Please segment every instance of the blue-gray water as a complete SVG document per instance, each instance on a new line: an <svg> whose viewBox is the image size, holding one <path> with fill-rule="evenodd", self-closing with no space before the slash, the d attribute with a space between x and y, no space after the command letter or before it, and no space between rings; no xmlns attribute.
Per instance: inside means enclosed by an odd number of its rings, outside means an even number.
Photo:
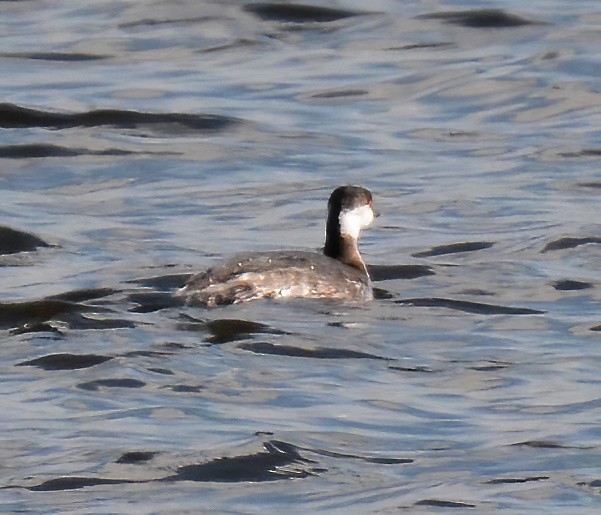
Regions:
<svg viewBox="0 0 601 515"><path fill-rule="evenodd" d="M347 0L313 3L338 10L324 11L242 2L0 1L3 42L0 64L0 225L37 235L51 246L18 253L10 232L0 259L1 394L0 511L96 513L189 512L485 512L506 509L521 513L597 513L601 507L601 403L599 372L601 353L601 173L601 7L598 1L535 0L531 2ZM332 187L348 182L370 187L381 215L361 243L383 297L362 306L317 301L257 302L209 311L162 303L185 276L237 251L282 248L318 249L322 243L325 203Z"/></svg>

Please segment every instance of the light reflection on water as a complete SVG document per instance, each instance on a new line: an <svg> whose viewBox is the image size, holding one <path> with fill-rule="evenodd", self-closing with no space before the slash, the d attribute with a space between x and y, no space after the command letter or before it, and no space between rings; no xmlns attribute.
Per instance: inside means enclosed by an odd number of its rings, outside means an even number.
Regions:
<svg viewBox="0 0 601 515"><path fill-rule="evenodd" d="M371 14L324 22L290 23L264 19L238 4L163 3L91 2L76 8L67 2L33 8L28 2L8 3L2 27L8 51L0 57L2 102L38 111L38 121L17 129L2 122L2 225L34 232L56 247L0 257L1 301L29 301L70 291L101 287L115 290L77 301L89 306L83 313L53 303L56 313L36 318L33 332L14 331L22 313L2 305L3 348L2 461L5 465L3 509L101 511L159 511L210 510L257 511L284 509L368 511L441 507L554 511L593 509L599 502L598 366L600 325L598 125L601 104L597 86L599 13L595 2L579 2L566 10L565 2L503 3L507 12L542 23L508 28L466 28L442 19L415 18L434 11L458 11L457 6L381 1L369 6ZM372 189L381 216L361 241L369 264L391 266L376 285L394 295L361 307L323 302L255 303L210 311L173 306L157 311L133 311L135 295L168 292L176 283L131 283L134 279L191 273L241 249L320 248L326 199L333 185L356 182ZM136 124L118 113L109 122L57 128L46 122L52 112L83 113L97 109L221 116L218 130L148 119ZM479 250L428 255L427 250L462 242L486 242ZM435 274L402 279L397 265L428 266ZM541 314L498 314L500 308L539 310ZM364 4L345 1L336 8L363 11ZM25 320L40 306L26 304ZM589 243L566 242L568 237L592 239ZM490 7L471 1L464 8Z"/></svg>

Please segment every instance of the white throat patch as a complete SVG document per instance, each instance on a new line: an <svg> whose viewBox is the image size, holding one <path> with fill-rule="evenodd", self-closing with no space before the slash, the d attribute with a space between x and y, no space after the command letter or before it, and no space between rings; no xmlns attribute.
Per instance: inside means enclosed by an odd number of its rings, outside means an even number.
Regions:
<svg viewBox="0 0 601 515"><path fill-rule="evenodd" d="M360 207L352 209L346 209L342 210L339 216L339 219L341 234L346 234L356 239L358 238L361 230L372 223L374 216L372 209L368 204Z"/></svg>

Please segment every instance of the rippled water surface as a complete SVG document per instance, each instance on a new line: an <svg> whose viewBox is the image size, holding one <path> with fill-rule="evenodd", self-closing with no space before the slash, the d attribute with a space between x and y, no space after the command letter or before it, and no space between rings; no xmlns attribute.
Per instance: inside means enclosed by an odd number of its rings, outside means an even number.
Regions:
<svg viewBox="0 0 601 515"><path fill-rule="evenodd" d="M601 350L601 170L601 7L597 1L536 0L532 2L344 0L301 6L289 2L47 1L0 1L3 44L0 56L0 311L2 380L0 510L27 512L305 512L488 511L597 513L601 506L601 403L599 373ZM281 248L318 249L322 243L326 199L333 187L348 182L370 187L381 216L361 240L380 298L363 306L323 301L258 302L209 310L178 305L170 295L189 275L236 251Z"/></svg>

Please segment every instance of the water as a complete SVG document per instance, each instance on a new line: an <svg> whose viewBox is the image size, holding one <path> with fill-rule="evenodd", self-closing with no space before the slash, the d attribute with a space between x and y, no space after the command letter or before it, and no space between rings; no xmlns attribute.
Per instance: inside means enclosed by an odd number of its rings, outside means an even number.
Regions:
<svg viewBox="0 0 601 515"><path fill-rule="evenodd" d="M302 512L489 511L593 513L599 511L600 465L599 333L600 327L599 121L601 116L598 2L396 2L381 0L369 4L351 1L326 3L339 11L311 11L236 2L1 2L4 52L0 58L1 224L37 235L51 246L0 256L2 351L2 511L77 512ZM326 197L335 185L357 182L372 189L380 216L361 244L384 298L361 306L316 301L258 302L208 311L169 304L169 293L191 274L240 249L320 248ZM447 13L496 7L503 13L451 14ZM14 233L3 240L4 252L16 244Z"/></svg>

